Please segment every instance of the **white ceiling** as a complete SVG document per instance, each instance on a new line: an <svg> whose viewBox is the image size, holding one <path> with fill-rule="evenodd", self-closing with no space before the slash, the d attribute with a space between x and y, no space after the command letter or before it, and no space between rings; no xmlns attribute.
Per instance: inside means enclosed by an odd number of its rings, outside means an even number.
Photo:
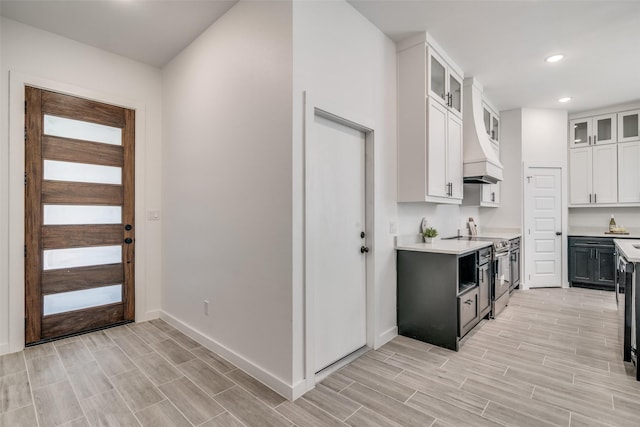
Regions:
<svg viewBox="0 0 640 427"><path fill-rule="evenodd" d="M358 11L394 40L398 41L417 32L427 30L447 53L464 71L466 76L475 76L485 87L485 92L494 105L501 110L522 107L568 109L571 113L640 99L640 1L534 1L456 1L348 0ZM566 56L564 60L555 64L544 63L548 55L562 51ZM567 95L573 98L569 103L559 104L556 99Z"/></svg>
<svg viewBox="0 0 640 427"><path fill-rule="evenodd" d="M596 108L640 99L640 2L607 0L596 1L530 0L467 1L463 0L347 0L363 15L396 42L418 32L427 30L469 76L474 76L484 84L487 97L501 110L519 107L562 108L573 112ZM1 14L8 18L158 67L162 67L232 6L236 0L0 0ZM557 52L566 53L566 60L556 64L544 63L545 56ZM558 104L557 98L568 95L574 98L568 104Z"/></svg>
<svg viewBox="0 0 640 427"><path fill-rule="evenodd" d="M1 16L17 21L157 67L162 67L187 46L200 34L239 0L43 0L0 0Z"/></svg>

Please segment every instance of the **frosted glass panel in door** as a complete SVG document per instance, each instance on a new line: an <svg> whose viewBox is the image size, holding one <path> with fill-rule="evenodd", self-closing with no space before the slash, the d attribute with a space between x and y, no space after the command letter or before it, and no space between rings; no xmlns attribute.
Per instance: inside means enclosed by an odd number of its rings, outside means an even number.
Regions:
<svg viewBox="0 0 640 427"><path fill-rule="evenodd" d="M114 127L49 115L44 114L44 134L46 135L62 137L97 142L115 145L122 145L122 129Z"/></svg>
<svg viewBox="0 0 640 427"><path fill-rule="evenodd" d="M439 62L434 56L431 56L430 73L431 78L430 87L431 91L438 95L440 98L445 99L445 95L446 73L444 65Z"/></svg>
<svg viewBox="0 0 640 427"><path fill-rule="evenodd" d="M636 113L632 115L627 115L623 117L623 138L631 138L639 136L639 127L638 123L639 117Z"/></svg>
<svg viewBox="0 0 640 427"><path fill-rule="evenodd" d="M579 122L574 125L574 131L573 129L574 139L573 143L587 143L588 141L588 126L587 122Z"/></svg>
<svg viewBox="0 0 640 427"><path fill-rule="evenodd" d="M49 315L87 308L110 304L117 303L122 301L122 284L113 285L90 289L52 294L44 295L43 315Z"/></svg>
<svg viewBox="0 0 640 427"><path fill-rule="evenodd" d="M122 171L120 167L106 166L81 163L48 160L44 160L44 180L50 180L79 182L112 184L121 185L122 181Z"/></svg>
<svg viewBox="0 0 640 427"><path fill-rule="evenodd" d="M462 86L461 81L459 81L453 74L449 74L449 87L451 98L451 107L460 113L462 102L461 104Z"/></svg>
<svg viewBox="0 0 640 427"><path fill-rule="evenodd" d="M485 108L483 108L483 115L485 128L488 135L491 135L491 113Z"/></svg>
<svg viewBox="0 0 640 427"><path fill-rule="evenodd" d="M43 251L43 270L80 267L122 263L122 249L121 245L115 245L113 246L104 246L77 248L46 250Z"/></svg>
<svg viewBox="0 0 640 427"><path fill-rule="evenodd" d="M612 139L612 134L613 118L607 118L605 119L598 119L596 122L597 141L608 141Z"/></svg>
<svg viewBox="0 0 640 427"><path fill-rule="evenodd" d="M44 216L43 220L44 225L62 225L85 224L118 224L122 223L122 208L119 206L98 206L68 205L44 205L43 210Z"/></svg>

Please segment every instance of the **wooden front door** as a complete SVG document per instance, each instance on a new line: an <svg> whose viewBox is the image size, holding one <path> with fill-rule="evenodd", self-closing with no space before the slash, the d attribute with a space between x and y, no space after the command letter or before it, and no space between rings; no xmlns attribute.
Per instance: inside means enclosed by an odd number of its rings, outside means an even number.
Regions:
<svg viewBox="0 0 640 427"><path fill-rule="evenodd" d="M131 110L26 86L25 123L25 276L26 307L25 342L29 344L134 320L134 144L135 112Z"/></svg>

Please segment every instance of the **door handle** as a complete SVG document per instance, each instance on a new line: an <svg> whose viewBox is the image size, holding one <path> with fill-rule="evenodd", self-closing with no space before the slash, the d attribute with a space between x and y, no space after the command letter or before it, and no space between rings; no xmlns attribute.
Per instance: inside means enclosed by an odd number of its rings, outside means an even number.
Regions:
<svg viewBox="0 0 640 427"><path fill-rule="evenodd" d="M130 238L125 238L124 241L124 243L129 244L130 244L134 241Z"/></svg>
<svg viewBox="0 0 640 427"><path fill-rule="evenodd" d="M366 235L364 231L360 233L360 237L363 238L365 238Z"/></svg>
<svg viewBox="0 0 640 427"><path fill-rule="evenodd" d="M129 231L133 229L131 228L133 228L131 224L126 224L124 227L126 231Z"/></svg>
<svg viewBox="0 0 640 427"><path fill-rule="evenodd" d="M556 232L555 235L557 236L561 236L562 234L562 232Z"/></svg>
<svg viewBox="0 0 640 427"><path fill-rule="evenodd" d="M360 248L360 252L363 253L367 253L369 252L369 248L365 246L363 246Z"/></svg>

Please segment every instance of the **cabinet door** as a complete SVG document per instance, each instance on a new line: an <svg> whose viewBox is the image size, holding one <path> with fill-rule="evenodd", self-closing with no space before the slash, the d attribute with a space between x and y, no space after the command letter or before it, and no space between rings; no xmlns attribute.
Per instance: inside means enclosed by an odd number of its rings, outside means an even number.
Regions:
<svg viewBox="0 0 640 427"><path fill-rule="evenodd" d="M499 141L499 121L498 117L494 116L492 116L492 132L491 137L497 144Z"/></svg>
<svg viewBox="0 0 640 427"><path fill-rule="evenodd" d="M570 265L569 278L570 282L588 282L592 281L591 264L592 253L593 249L591 248L576 246L569 246Z"/></svg>
<svg viewBox="0 0 640 427"><path fill-rule="evenodd" d="M434 97L429 97L427 101L428 105L428 118L427 122L428 134L427 148L426 152L428 168L427 171L427 196L442 197L448 197L449 188L446 171L447 161L447 152L446 148L448 123L447 118L447 108L443 105L436 101Z"/></svg>
<svg viewBox="0 0 640 427"><path fill-rule="evenodd" d="M427 47L427 66L428 96L436 99L441 103L447 105L447 66L444 60L431 48Z"/></svg>
<svg viewBox="0 0 640 427"><path fill-rule="evenodd" d="M486 264L478 268L479 292L479 311L482 312L486 310L490 306L491 302L490 287L490 272L489 268L490 264Z"/></svg>
<svg viewBox="0 0 640 427"><path fill-rule="evenodd" d="M574 148L583 147L591 145L592 125L591 118L585 118L583 119L575 119L570 121L569 124L570 132L569 130L570 140L569 147Z"/></svg>
<svg viewBox="0 0 640 427"><path fill-rule="evenodd" d="M570 204L587 204L591 203L592 184L592 149L588 147L569 150L570 170Z"/></svg>
<svg viewBox="0 0 640 427"><path fill-rule="evenodd" d="M632 142L618 144L618 203L640 203L640 141Z"/></svg>
<svg viewBox="0 0 640 427"><path fill-rule="evenodd" d="M450 197L461 200L463 196L463 160L462 156L463 136L463 125L461 119L449 113L448 117L447 142L447 175L450 186Z"/></svg>
<svg viewBox="0 0 640 427"><path fill-rule="evenodd" d="M640 110L634 110L632 111L623 112L617 114L618 122L618 142L626 142L640 140Z"/></svg>
<svg viewBox="0 0 640 427"><path fill-rule="evenodd" d="M593 117L592 121L593 129L592 141L594 145L616 143L617 141L616 114L604 115Z"/></svg>
<svg viewBox="0 0 640 427"><path fill-rule="evenodd" d="M593 198L593 202L598 204L613 203L617 203L617 145L613 144L612 145L596 146L593 147L593 174L592 178Z"/></svg>
<svg viewBox="0 0 640 427"><path fill-rule="evenodd" d="M613 286L615 278L615 251L613 247L608 248L601 248L595 249L595 269L593 278L600 284Z"/></svg>
<svg viewBox="0 0 640 427"><path fill-rule="evenodd" d="M482 203L490 204L500 204L500 183L495 184L482 184Z"/></svg>
<svg viewBox="0 0 640 427"><path fill-rule="evenodd" d="M483 119L486 132L489 137L491 137L491 132L492 120L491 113L487 108L483 106Z"/></svg>
<svg viewBox="0 0 640 427"><path fill-rule="evenodd" d="M462 116L462 92L463 88L462 83L462 78L450 68L448 68L448 78L449 106L451 110L456 115L461 118Z"/></svg>

